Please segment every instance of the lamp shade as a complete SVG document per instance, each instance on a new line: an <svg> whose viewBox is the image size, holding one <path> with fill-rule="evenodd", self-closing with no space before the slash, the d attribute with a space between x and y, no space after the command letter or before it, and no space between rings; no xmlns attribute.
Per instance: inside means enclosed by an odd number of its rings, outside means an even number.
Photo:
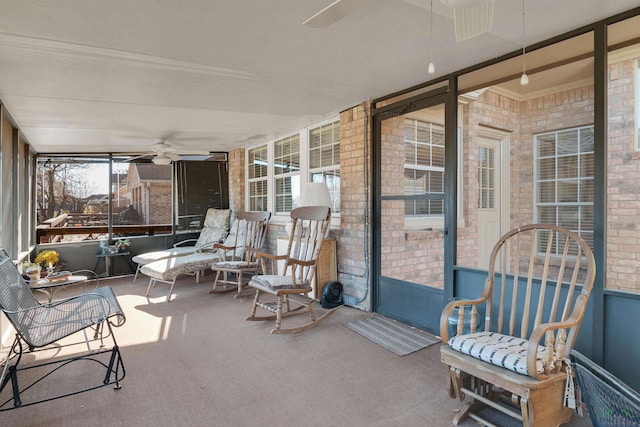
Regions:
<svg viewBox="0 0 640 427"><path fill-rule="evenodd" d="M326 206L332 208L332 201L327 184L324 182L310 182L304 184L301 189L300 200L300 206Z"/></svg>

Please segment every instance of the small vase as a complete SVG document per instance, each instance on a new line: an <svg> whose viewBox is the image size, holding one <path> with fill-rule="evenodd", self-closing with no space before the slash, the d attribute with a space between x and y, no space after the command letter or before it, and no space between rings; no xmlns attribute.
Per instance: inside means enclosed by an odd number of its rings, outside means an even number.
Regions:
<svg viewBox="0 0 640 427"><path fill-rule="evenodd" d="M41 268L36 268L38 269L32 269L26 272L27 276L32 280L37 280L41 278Z"/></svg>
<svg viewBox="0 0 640 427"><path fill-rule="evenodd" d="M49 263L46 269L47 270L47 274L50 275L54 273L55 271L55 269L52 263Z"/></svg>

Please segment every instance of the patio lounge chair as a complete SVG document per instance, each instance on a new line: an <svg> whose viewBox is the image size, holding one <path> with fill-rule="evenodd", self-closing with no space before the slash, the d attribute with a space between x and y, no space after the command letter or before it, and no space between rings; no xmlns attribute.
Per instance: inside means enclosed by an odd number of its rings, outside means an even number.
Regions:
<svg viewBox="0 0 640 427"><path fill-rule="evenodd" d="M44 304L38 301L6 252L0 249L0 308L9 320L16 333L15 339L2 363L0 378L0 411L31 405L113 384L117 390L126 373L112 327L124 324L126 318L111 287L104 287L69 298ZM87 369L94 366L98 373L97 384L78 386L72 382L73 389L63 388L70 381L56 381L55 393L40 390L37 386L50 375L62 375L66 372L63 368L75 362L84 362L76 365ZM63 358L57 358L61 349L75 344L60 340L82 331L89 351ZM113 342L111 349L104 347L104 339L110 337ZM91 342L99 340L100 348L92 351ZM92 341L87 334L87 329L92 333ZM85 378L90 377L87 370Z"/></svg>
<svg viewBox="0 0 640 427"><path fill-rule="evenodd" d="M167 302L170 301L175 283L179 276L187 274L195 274L196 278L196 283L200 283L200 274L206 269L210 269L215 262L220 260L220 255L225 259L232 260L242 256L243 246L237 244L243 240L243 234L246 230L246 220L239 217L233 220L230 233L222 244L215 244L209 249L185 255L164 258L144 265L140 268L140 272L150 278L146 293L147 298L151 290L157 282L166 283L171 285L167 298ZM223 255L218 254L223 251Z"/></svg>
<svg viewBox="0 0 640 427"><path fill-rule="evenodd" d="M222 242L228 234L229 230L231 213L231 209L221 209L209 208L205 216L203 227L198 239L189 239L176 243L173 248L159 251L148 252L134 256L131 260L138 265L133 280L135 284L142 266L156 261L179 256L185 256L212 249L214 244Z"/></svg>

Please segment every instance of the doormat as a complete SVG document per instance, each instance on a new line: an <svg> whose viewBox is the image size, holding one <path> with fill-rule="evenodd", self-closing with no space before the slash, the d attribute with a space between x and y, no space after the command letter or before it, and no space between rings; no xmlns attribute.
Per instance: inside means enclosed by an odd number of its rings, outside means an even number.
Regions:
<svg viewBox="0 0 640 427"><path fill-rule="evenodd" d="M406 355L427 347L441 341L428 333L400 322L377 315L367 318L346 323L345 326L353 331L397 355L402 356Z"/></svg>

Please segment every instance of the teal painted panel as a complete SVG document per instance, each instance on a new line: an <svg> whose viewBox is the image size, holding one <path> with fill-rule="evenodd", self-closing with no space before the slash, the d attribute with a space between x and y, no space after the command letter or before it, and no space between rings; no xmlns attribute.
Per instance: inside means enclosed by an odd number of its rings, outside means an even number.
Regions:
<svg viewBox="0 0 640 427"><path fill-rule="evenodd" d="M381 277L378 298L379 304L375 311L380 314L434 334L439 336L439 320L443 305L443 291L441 290L385 277Z"/></svg>
<svg viewBox="0 0 640 427"><path fill-rule="evenodd" d="M640 307L640 296L631 294L605 294L605 315L595 316L604 319L605 330L604 345L604 367L614 375L636 390L640 392L640 371L637 367L637 363L640 359L640 328L638 328L638 315ZM586 331L582 330L579 334L584 335Z"/></svg>

